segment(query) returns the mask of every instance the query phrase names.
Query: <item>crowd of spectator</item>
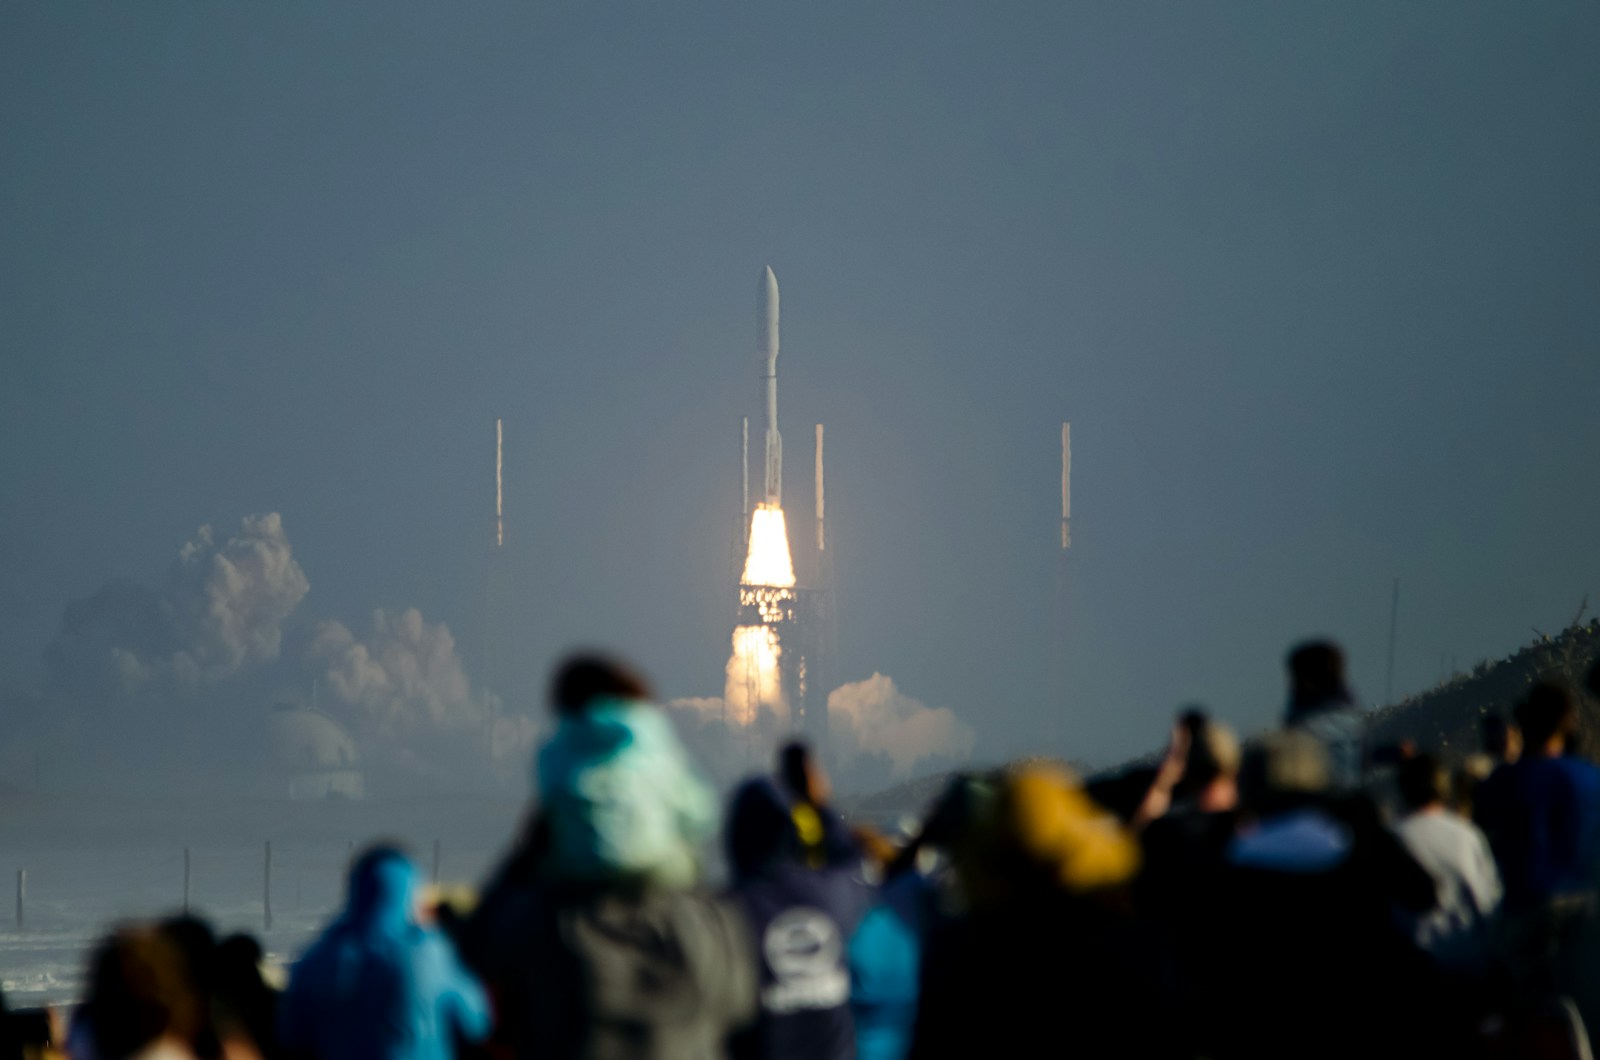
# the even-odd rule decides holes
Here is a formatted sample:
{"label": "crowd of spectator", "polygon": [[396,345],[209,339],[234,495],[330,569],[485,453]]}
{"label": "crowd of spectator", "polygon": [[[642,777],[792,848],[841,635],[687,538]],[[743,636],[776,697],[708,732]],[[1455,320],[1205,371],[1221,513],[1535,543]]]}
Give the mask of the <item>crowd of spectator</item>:
{"label": "crowd of spectator", "polygon": [[[772,773],[739,784],[722,812],[642,679],[612,659],[569,659],[552,684],[557,729],[538,754],[535,798],[523,829],[470,908],[422,902],[414,862],[398,845],[376,844],[352,864],[345,908],[294,964],[280,993],[262,976],[260,946],[244,935],[221,940],[194,917],[121,927],[101,943],[90,964],[86,996],[57,1033],[46,1019],[11,1018],[10,1055],[64,1053],[74,1060],[444,1060],[455,1057],[755,1060],[904,1060],[1053,1054],[1074,1057],[1589,1057],[1588,1027],[1600,1018],[1600,917],[1595,913],[1600,849],[1600,771],[1582,756],[1578,691],[1555,682],[1531,685],[1512,718],[1486,717],[1482,752],[1456,763],[1415,747],[1370,747],[1336,645],[1318,641],[1291,651],[1285,725],[1246,744],[1199,708],[1183,711],[1156,763],[1088,782],[1044,760],[956,776],[916,828],[894,838],[849,824],[836,812],[820,761],[799,742],[780,748]],[[708,846],[720,837],[724,882],[707,884]]]}

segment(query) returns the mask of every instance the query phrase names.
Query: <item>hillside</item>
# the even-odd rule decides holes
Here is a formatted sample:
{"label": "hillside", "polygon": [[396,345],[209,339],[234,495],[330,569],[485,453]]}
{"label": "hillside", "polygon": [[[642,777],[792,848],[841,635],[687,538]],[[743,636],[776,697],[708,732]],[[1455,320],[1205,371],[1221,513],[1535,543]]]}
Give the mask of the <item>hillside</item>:
{"label": "hillside", "polygon": [[[1556,636],[1544,635],[1504,659],[1480,661],[1469,673],[1460,673],[1426,691],[1372,713],[1371,746],[1410,741],[1420,749],[1430,750],[1454,760],[1478,750],[1481,720],[1493,712],[1508,716],[1530,685],[1543,678],[1560,679],[1581,690],[1590,668],[1600,661],[1600,619],[1583,624],[1581,618]],[[947,785],[953,773],[945,772],[908,781],[871,795],[841,799],[841,808],[852,818],[889,826],[906,815],[919,815]],[[1590,749],[1600,749],[1600,702],[1586,695],[1579,698]],[[1152,754],[1091,776],[1102,783],[1137,769],[1154,765]]]}
{"label": "hillside", "polygon": [[[1478,750],[1481,719],[1494,712],[1507,716],[1532,684],[1543,678],[1554,678],[1582,690],[1588,670],[1600,659],[1600,620],[1582,624],[1580,620],[1555,636],[1544,635],[1505,659],[1481,662],[1469,673],[1459,674],[1429,690],[1374,713],[1370,739],[1375,745],[1410,740],[1420,748],[1433,750],[1448,758],[1456,758]],[[1593,742],[1600,733],[1600,704],[1587,695],[1579,698],[1584,730]]]}

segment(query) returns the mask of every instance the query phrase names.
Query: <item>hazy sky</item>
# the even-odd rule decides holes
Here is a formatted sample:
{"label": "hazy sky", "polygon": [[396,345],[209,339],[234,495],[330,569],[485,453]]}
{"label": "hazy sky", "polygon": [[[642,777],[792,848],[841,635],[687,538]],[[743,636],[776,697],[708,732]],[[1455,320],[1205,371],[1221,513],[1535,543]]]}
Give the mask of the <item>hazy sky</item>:
{"label": "hazy sky", "polygon": [[[826,422],[845,679],[888,673],[908,695],[960,713],[989,757],[1036,748],[1057,725],[1065,752],[1095,760],[1156,745],[1176,704],[1198,698],[1246,728],[1264,724],[1281,706],[1280,654],[1295,637],[1326,631],[1348,643],[1361,691],[1380,697],[1391,578],[1402,578],[1398,691],[1436,681],[1442,659],[1503,655],[1600,595],[1600,7],[1592,3],[906,4],[902,3],[4,4],[0,27],[0,684],[33,690],[64,604],[119,574],[156,582],[197,526],[277,510],[311,585],[305,608],[347,622],[410,605],[454,630],[481,681],[495,416],[506,419],[508,546],[493,684],[514,701],[538,698],[548,663],[567,644],[600,641],[636,655],[670,696],[721,693],[741,414],[757,415],[755,281],[770,262],[784,292],[780,406],[790,498],[805,492],[811,423]],[[1066,418],[1075,438],[1075,701],[1062,721],[1050,721],[1059,423]]]}

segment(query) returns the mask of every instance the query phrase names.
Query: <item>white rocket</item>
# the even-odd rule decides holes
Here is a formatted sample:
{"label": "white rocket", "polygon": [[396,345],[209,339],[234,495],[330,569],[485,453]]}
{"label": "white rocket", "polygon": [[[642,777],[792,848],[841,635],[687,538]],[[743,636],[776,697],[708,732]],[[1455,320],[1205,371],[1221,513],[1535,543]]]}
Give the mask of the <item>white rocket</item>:
{"label": "white rocket", "polygon": [[781,482],[782,444],[777,425],[777,386],[776,365],[779,352],[779,290],[773,270],[769,266],[764,269],[758,289],[758,349],[762,366],[762,376],[765,401],[765,503],[775,507],[781,505]]}

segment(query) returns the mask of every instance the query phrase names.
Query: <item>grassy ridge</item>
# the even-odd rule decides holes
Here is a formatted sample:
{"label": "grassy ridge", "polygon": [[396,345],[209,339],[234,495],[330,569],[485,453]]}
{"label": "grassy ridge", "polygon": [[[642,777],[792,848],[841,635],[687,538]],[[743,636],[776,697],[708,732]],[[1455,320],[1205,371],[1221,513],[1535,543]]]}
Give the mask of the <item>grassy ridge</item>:
{"label": "grassy ridge", "polygon": [[[1532,684],[1543,679],[1560,680],[1582,691],[1587,673],[1600,657],[1600,621],[1582,624],[1580,620],[1555,636],[1544,635],[1505,659],[1479,662],[1469,673],[1458,674],[1427,691],[1380,710],[1374,713],[1369,737],[1374,745],[1410,740],[1420,749],[1431,750],[1448,759],[1457,759],[1479,749],[1481,719],[1496,712],[1507,717]],[[1591,749],[1600,737],[1600,704],[1587,695],[1579,696],[1583,731],[1589,735]]]}

